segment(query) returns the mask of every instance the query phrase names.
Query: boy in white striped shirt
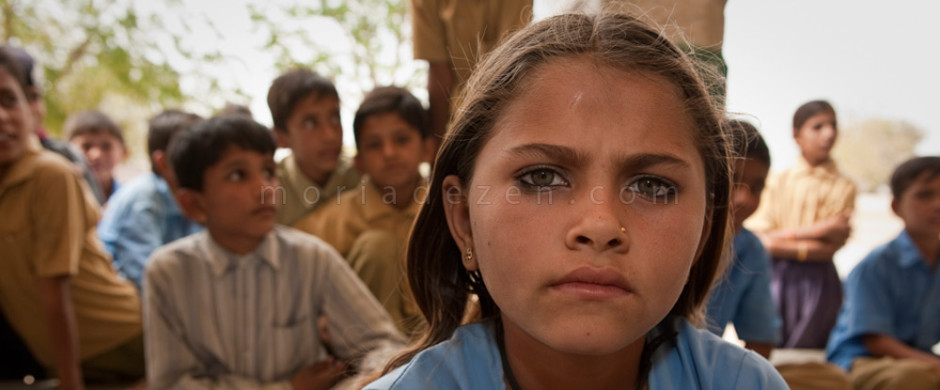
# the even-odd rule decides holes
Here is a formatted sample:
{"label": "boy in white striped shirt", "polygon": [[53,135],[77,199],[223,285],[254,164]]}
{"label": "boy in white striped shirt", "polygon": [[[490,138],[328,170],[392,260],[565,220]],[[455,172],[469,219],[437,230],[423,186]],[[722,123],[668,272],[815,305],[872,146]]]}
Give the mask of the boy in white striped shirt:
{"label": "boy in white striped shirt", "polygon": [[[173,140],[169,150],[170,160],[179,182],[178,200],[186,215],[206,226],[206,231],[168,244],[155,252],[150,259],[144,283],[148,384],[151,389],[177,388],[274,389],[325,389],[331,387],[371,352],[400,345],[403,340],[380,305],[344,261],[331,247],[314,237],[275,224],[278,191],[273,156],[275,145],[268,130],[247,117],[234,115],[212,118]],[[324,317],[329,341],[322,340],[317,323]]]}

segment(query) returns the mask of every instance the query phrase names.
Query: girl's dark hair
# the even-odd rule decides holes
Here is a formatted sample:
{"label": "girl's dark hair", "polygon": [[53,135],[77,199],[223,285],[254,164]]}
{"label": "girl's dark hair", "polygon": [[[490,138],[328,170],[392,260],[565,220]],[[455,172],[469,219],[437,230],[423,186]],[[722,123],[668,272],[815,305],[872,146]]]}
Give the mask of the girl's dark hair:
{"label": "girl's dark hair", "polygon": [[793,130],[796,132],[800,130],[807,120],[818,113],[825,112],[835,113],[834,109],[829,102],[822,100],[815,100],[803,104],[795,111],[793,118]]}
{"label": "girl's dark hair", "polygon": [[428,196],[416,220],[407,249],[408,279],[416,301],[427,323],[427,332],[412,348],[394,359],[385,368],[386,373],[410,360],[419,352],[448,339],[461,323],[472,293],[479,297],[479,321],[498,317],[499,310],[477,273],[467,273],[461,262],[463,253],[449,233],[444,204],[447,200],[442,192],[442,182],[446,176],[455,175],[461,179],[463,187],[468,188],[472,180],[474,165],[497,120],[510,102],[518,96],[536,69],[545,64],[564,58],[585,57],[605,66],[657,76],[671,83],[686,109],[676,115],[687,115],[696,126],[693,135],[705,166],[709,231],[701,256],[691,269],[688,282],[667,318],[684,317],[698,324],[702,318],[701,309],[715,276],[723,270],[728,228],[728,207],[730,187],[729,168],[730,151],[722,129],[721,113],[690,60],[674,45],[635,18],[619,14],[606,13],[598,15],[560,15],[533,24],[512,35],[478,65],[459,100],[454,119],[436,158]]}
{"label": "girl's dark hair", "polygon": [[86,110],[70,115],[63,126],[66,137],[70,140],[77,136],[89,134],[106,134],[110,135],[118,140],[122,146],[126,144],[120,128],[112,119],[102,112],[95,110]]}
{"label": "girl's dark hair", "polygon": [[169,159],[180,188],[185,188],[200,192],[203,190],[203,179],[206,171],[221,160],[225,153],[233,146],[263,154],[273,154],[276,148],[274,139],[266,127],[241,114],[228,114],[215,117],[198,123],[191,130],[180,133],[173,138],[168,149]]}

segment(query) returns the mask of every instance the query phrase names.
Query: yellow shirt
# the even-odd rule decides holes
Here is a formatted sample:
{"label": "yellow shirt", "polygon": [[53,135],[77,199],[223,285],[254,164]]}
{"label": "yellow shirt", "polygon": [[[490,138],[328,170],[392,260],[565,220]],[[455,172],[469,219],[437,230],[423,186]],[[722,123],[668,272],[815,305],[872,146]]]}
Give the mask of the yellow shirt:
{"label": "yellow shirt", "polygon": [[101,215],[96,202],[69,162],[52,153],[31,150],[12,166],[0,185],[0,260],[0,307],[13,328],[25,342],[35,357],[45,366],[54,366],[54,352],[49,329],[45,321],[36,278],[70,275],[70,292],[77,325],[80,359],[85,359],[110,350],[142,334],[140,303],[136,290],[130,282],[120,279],[96,234],[96,223]]}
{"label": "yellow shirt", "polygon": [[[339,193],[352,189],[357,188],[360,180],[360,174],[347,159],[341,157],[336,167],[323,187],[317,185],[303,173],[297,165],[292,154],[277,163],[277,176],[279,183],[282,200],[278,206],[277,215],[277,222],[284,225],[291,225],[305,215],[331,200]],[[266,191],[266,196],[274,193]]]}
{"label": "yellow shirt", "polygon": [[[415,194],[396,194],[388,190],[377,188],[367,177],[361,184],[346,191],[334,200],[299,220],[293,227],[319,237],[331,245],[343,256],[347,256],[353,244],[360,234],[368,230],[380,230],[390,232],[403,243],[407,242],[409,231],[414,220],[426,195],[427,187],[419,187]],[[406,209],[398,209],[385,202],[393,196],[400,200],[404,197],[412,201]]]}
{"label": "yellow shirt", "polygon": [[482,55],[492,50],[507,33],[528,25],[532,18],[532,0],[411,0],[414,57],[432,62],[445,62],[450,64],[455,76],[455,84],[451,96],[455,97],[459,96],[464,84]]}
{"label": "yellow shirt", "polygon": [[837,215],[855,207],[856,187],[854,183],[839,172],[835,163],[831,160],[816,167],[811,166],[801,156],[794,166],[770,178],[764,190],[759,208],[746,222],[747,228],[757,231],[768,231],[786,228],[795,228],[809,225],[818,221]]}

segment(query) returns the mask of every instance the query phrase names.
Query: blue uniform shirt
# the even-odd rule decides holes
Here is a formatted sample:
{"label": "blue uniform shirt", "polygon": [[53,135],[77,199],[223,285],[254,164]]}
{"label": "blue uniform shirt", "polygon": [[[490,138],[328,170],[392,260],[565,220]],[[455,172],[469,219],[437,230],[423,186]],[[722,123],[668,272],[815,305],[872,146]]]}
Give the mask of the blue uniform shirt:
{"label": "blue uniform shirt", "polygon": [[163,245],[202,230],[201,226],[183,216],[165,180],[151,172],[126,184],[110,199],[98,227],[98,234],[108,251],[113,257],[114,266],[122,276],[131,281],[140,289],[145,265],[148,258],[153,251]]}
{"label": "blue uniform shirt", "polygon": [[[753,390],[788,389],[787,385],[772,366],[759,355],[728,343],[704,330],[694,328],[682,320],[675,344],[665,344],[655,353],[653,365],[649,377],[649,389],[654,390],[694,390],[699,389],[730,390],[734,389]],[[469,390],[504,389],[502,364],[494,337],[492,323],[476,323],[463,326],[457,329],[451,339],[421,352],[409,362],[365,387],[369,390],[400,389],[465,389]]]}
{"label": "blue uniform shirt", "polygon": [[826,349],[828,360],[848,370],[856,357],[872,356],[864,345],[863,336],[867,334],[882,334],[891,336],[909,346],[927,352],[940,340],[940,271],[931,270],[905,229],[892,241],[875,249],[854,268],[844,283],[845,297],[836,325],[831,335]]}
{"label": "blue uniform shirt", "polygon": [[729,322],[733,323],[739,339],[747,341],[775,344],[781,339],[781,321],[771,294],[770,286],[771,258],[755,234],[743,228],[734,236],[733,247],[734,259],[711,292],[706,311],[708,329],[720,337]]}

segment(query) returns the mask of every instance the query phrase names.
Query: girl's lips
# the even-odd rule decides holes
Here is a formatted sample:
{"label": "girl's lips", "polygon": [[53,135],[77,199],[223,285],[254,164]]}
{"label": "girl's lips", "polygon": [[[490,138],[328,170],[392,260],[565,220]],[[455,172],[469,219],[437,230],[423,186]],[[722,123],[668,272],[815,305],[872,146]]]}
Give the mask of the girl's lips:
{"label": "girl's lips", "polygon": [[607,268],[603,268],[581,267],[567,274],[558,280],[551,283],[550,285],[552,289],[560,292],[573,294],[583,298],[592,299],[607,299],[627,295],[633,293],[633,289],[623,276],[617,271]]}

